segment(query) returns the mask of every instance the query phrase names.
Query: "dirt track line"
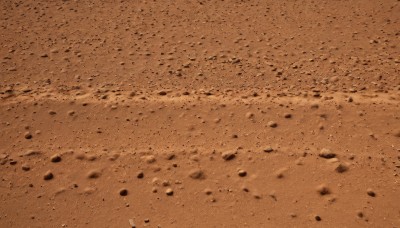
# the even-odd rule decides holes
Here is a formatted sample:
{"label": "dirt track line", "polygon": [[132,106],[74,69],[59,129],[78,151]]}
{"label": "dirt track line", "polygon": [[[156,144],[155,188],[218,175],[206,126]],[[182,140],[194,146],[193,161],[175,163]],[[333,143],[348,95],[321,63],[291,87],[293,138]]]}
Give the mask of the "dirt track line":
{"label": "dirt track line", "polygon": [[97,93],[91,91],[73,95],[59,92],[31,93],[11,94],[1,97],[1,105],[5,105],[23,102],[29,103],[48,100],[64,102],[71,101],[94,102],[106,103],[125,102],[175,102],[179,103],[184,102],[206,102],[229,103],[281,103],[302,104],[326,102],[327,101],[344,102],[358,104],[399,104],[400,98],[400,92],[396,91],[389,93],[345,93],[341,92],[329,93],[319,93],[315,96],[307,95],[290,95],[275,93],[260,93],[255,96],[248,96],[249,93],[235,94],[218,94],[214,95],[208,94],[177,95],[167,94],[164,95],[145,93],[139,95],[131,96],[127,93],[121,93],[117,95],[113,93]]}

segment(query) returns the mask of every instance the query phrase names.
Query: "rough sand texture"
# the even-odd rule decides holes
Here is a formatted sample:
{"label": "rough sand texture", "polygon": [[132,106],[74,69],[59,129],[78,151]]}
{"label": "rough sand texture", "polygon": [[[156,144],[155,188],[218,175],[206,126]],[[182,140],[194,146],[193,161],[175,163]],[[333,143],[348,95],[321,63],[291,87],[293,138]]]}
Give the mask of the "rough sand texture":
{"label": "rough sand texture", "polygon": [[0,5],[0,227],[395,227],[400,228],[400,2],[396,0],[315,0],[183,1],[17,1],[1,0]]}

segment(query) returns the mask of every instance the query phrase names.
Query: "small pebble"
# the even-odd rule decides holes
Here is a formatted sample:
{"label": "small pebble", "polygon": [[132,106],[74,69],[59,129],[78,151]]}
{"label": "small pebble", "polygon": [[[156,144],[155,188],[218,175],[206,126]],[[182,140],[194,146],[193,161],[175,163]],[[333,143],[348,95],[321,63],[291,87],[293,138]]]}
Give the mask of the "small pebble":
{"label": "small pebble", "polygon": [[335,169],[336,172],[341,173],[345,172],[349,169],[347,165],[343,163],[341,163],[337,165]]}
{"label": "small pebble", "polygon": [[137,177],[138,179],[142,179],[144,177],[144,173],[141,171],[137,173]]}
{"label": "small pebble", "polygon": [[245,177],[247,174],[248,173],[244,170],[240,169],[238,172],[238,175],[241,177]]}
{"label": "small pebble", "polygon": [[30,166],[27,164],[23,164],[22,166],[22,170],[27,171],[31,170],[30,169]]}
{"label": "small pebble", "polygon": [[167,188],[165,192],[167,194],[165,195],[171,196],[175,193],[174,192],[171,188]]}
{"label": "small pebble", "polygon": [[50,115],[55,115],[57,113],[55,111],[51,110],[48,112]]}
{"label": "small pebble", "polygon": [[203,179],[205,178],[204,173],[202,170],[198,169],[194,169],[189,172],[189,177],[193,179]]}
{"label": "small pebble", "polygon": [[26,132],[24,135],[25,139],[32,139],[32,134],[30,132]]}
{"label": "small pebble", "polygon": [[331,150],[324,148],[320,151],[319,156],[323,158],[328,159],[336,157],[336,154],[332,152],[331,151]]}
{"label": "small pebble", "polygon": [[50,162],[57,163],[61,161],[61,156],[60,156],[57,154],[56,154],[52,156],[50,160],[52,161]]}
{"label": "small pebble", "polygon": [[90,170],[87,174],[87,178],[92,179],[96,179],[100,177],[101,176],[101,172],[97,170]]}
{"label": "small pebble", "polygon": [[236,157],[235,152],[231,151],[227,151],[223,153],[222,154],[222,158],[227,161],[230,160],[234,159]]}
{"label": "small pebble", "polygon": [[326,185],[322,184],[318,186],[317,187],[316,189],[317,191],[320,195],[325,195],[330,194],[330,190]]}
{"label": "small pebble", "polygon": [[52,172],[51,171],[47,171],[44,175],[44,177],[43,175],[44,180],[50,180],[54,178],[54,176]]}
{"label": "small pebble", "polygon": [[287,170],[287,168],[282,168],[280,169],[275,172],[275,176],[279,179],[282,179],[284,176],[284,174]]}
{"label": "small pebble", "polygon": [[268,126],[272,128],[275,128],[279,125],[274,121],[270,121],[267,123],[267,127]]}
{"label": "small pebble", "polygon": [[246,118],[250,119],[254,117],[254,113],[248,112],[247,112],[245,116],[246,116]]}
{"label": "small pebble", "polygon": [[367,188],[367,194],[372,197],[375,197],[376,195],[376,194],[373,190],[369,188],[368,190]]}
{"label": "small pebble", "polygon": [[119,194],[122,196],[127,196],[128,194],[128,190],[124,188],[119,190]]}
{"label": "small pebble", "polygon": [[212,190],[208,188],[206,188],[205,190],[204,188],[204,193],[207,195],[211,195],[212,194]]}
{"label": "small pebble", "polygon": [[263,149],[263,151],[267,153],[269,153],[273,151],[273,148],[269,146]]}

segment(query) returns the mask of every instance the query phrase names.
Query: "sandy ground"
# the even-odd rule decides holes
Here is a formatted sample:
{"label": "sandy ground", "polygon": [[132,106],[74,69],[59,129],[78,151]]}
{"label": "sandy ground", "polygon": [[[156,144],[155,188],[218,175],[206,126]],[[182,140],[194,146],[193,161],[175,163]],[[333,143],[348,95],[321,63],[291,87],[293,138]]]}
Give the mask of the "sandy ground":
{"label": "sandy ground", "polygon": [[394,227],[400,228],[400,2],[395,0],[329,0],[304,0],[138,1],[16,1],[2,0],[0,4],[0,78],[0,227]]}

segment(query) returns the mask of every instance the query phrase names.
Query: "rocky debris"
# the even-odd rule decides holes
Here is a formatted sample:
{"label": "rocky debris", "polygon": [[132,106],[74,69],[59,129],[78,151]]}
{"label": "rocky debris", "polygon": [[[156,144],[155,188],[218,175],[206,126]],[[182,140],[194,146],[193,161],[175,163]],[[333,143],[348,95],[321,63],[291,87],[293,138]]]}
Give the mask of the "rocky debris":
{"label": "rocky debris", "polygon": [[244,170],[240,169],[238,171],[238,175],[241,177],[245,177],[247,174],[248,173]]}
{"label": "rocky debris", "polygon": [[30,157],[31,156],[35,156],[42,155],[42,152],[38,150],[29,150],[25,152],[22,156]]}
{"label": "rocky debris", "polygon": [[123,188],[119,190],[119,195],[122,196],[127,196],[128,194],[128,190],[124,188]]}
{"label": "rocky debris", "polygon": [[50,162],[57,163],[62,161],[60,160],[62,160],[60,155],[58,154],[54,154],[56,155],[51,156],[50,160],[52,161]]}
{"label": "rocky debris", "polygon": [[131,228],[136,228],[136,226],[133,219],[129,219],[128,221]]}
{"label": "rocky debris", "polygon": [[69,110],[67,113],[68,116],[73,116],[77,113],[73,110]]}
{"label": "rocky debris", "polygon": [[32,139],[32,134],[30,132],[26,132],[24,135],[25,139]]}
{"label": "rocky debris", "polygon": [[274,201],[278,201],[277,200],[276,192],[274,191],[272,191],[268,194],[270,198],[271,197]]}
{"label": "rocky debris", "polygon": [[274,121],[269,121],[267,124],[267,126],[273,128],[275,128],[279,125]]}
{"label": "rocky debris", "polygon": [[90,195],[96,192],[97,190],[97,188],[95,187],[87,187],[85,188],[84,188],[82,193],[85,195]]}
{"label": "rocky debris", "polygon": [[274,151],[272,147],[268,146],[264,148],[263,151],[267,153],[270,153]]}
{"label": "rocky debris", "polygon": [[91,170],[86,174],[88,175],[86,175],[88,179],[96,179],[100,177],[101,176],[101,172],[98,170]]}
{"label": "rocky debris", "polygon": [[376,193],[370,188],[367,189],[367,194],[372,197],[376,197]]}
{"label": "rocky debris", "polygon": [[335,158],[336,156],[336,154],[332,152],[331,151],[331,150],[324,148],[322,149],[321,150],[319,154],[320,157],[327,159]]}
{"label": "rocky debris", "polygon": [[0,154],[0,165],[5,165],[8,161],[9,155],[5,154]]}
{"label": "rocky debris", "polygon": [[143,171],[139,171],[136,176],[139,180],[140,179],[144,178],[144,172]]}
{"label": "rocky debris", "polygon": [[255,114],[254,116],[254,113],[250,112],[247,112],[245,116],[245,117],[249,119],[254,118]]}
{"label": "rocky debris", "polygon": [[400,137],[400,129],[396,129],[395,131],[394,129],[393,135],[396,137]]}
{"label": "rocky debris", "polygon": [[222,158],[226,161],[228,161],[234,159],[236,156],[236,151],[227,151],[222,153]]}
{"label": "rocky debris", "polygon": [[44,174],[43,179],[46,180],[50,180],[54,178],[54,176],[52,172],[50,171],[48,171]]}
{"label": "rocky debris", "polygon": [[174,192],[171,188],[167,188],[165,192],[167,194],[165,195],[171,196],[175,193]]}
{"label": "rocky debris", "polygon": [[288,118],[286,119],[292,118],[292,114],[288,113],[285,113],[284,116],[284,118]]}
{"label": "rocky debris", "polygon": [[194,169],[189,172],[189,177],[193,179],[205,179],[205,176],[203,171],[199,169]]}
{"label": "rocky debris", "polygon": [[343,173],[347,171],[348,171],[349,167],[347,164],[343,163],[340,163],[336,166],[335,171],[339,173]]}
{"label": "rocky debris", "polygon": [[211,195],[212,194],[212,190],[210,188],[206,188],[205,190],[204,188],[204,193],[207,195]]}
{"label": "rocky debris", "polygon": [[324,184],[320,184],[322,185],[317,186],[316,191],[321,195],[326,195],[331,193],[330,189]]}
{"label": "rocky debris", "polygon": [[146,163],[151,164],[156,162],[156,159],[154,155],[147,155],[149,156],[144,156],[142,157]]}
{"label": "rocky debris", "polygon": [[285,175],[285,173],[286,173],[288,169],[286,167],[282,168],[281,168],[274,172],[276,173],[274,173],[275,175],[278,179],[282,179]]}
{"label": "rocky debris", "polygon": [[25,163],[24,165],[23,163],[21,167],[23,171],[29,171],[31,169],[29,165]]}

